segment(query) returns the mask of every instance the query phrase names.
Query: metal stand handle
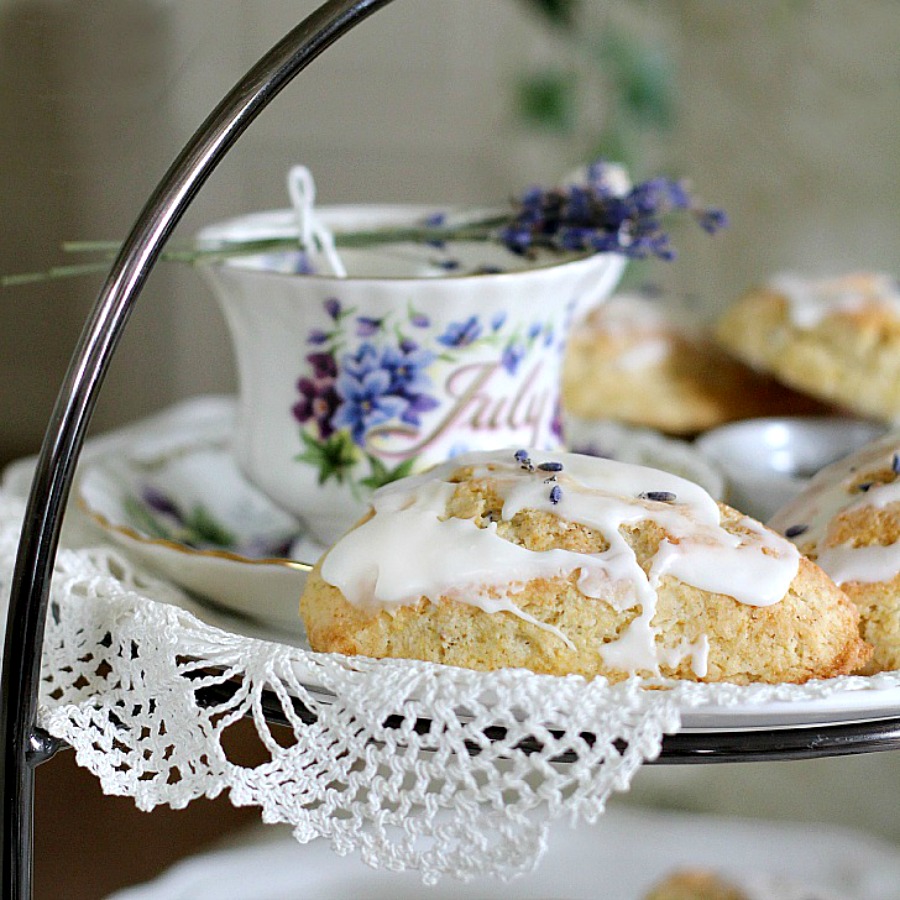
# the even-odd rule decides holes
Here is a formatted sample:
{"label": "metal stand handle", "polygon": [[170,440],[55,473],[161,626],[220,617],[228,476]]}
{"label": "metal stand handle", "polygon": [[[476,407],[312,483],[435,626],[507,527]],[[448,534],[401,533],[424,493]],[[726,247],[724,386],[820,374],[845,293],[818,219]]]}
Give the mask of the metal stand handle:
{"label": "metal stand handle", "polygon": [[12,585],[3,662],[0,737],[4,756],[0,770],[2,781],[2,868],[0,882],[3,897],[12,900],[31,897],[34,767],[47,756],[47,738],[36,726],[37,704],[41,654],[50,583],[64,511],[76,465],[100,387],[133,307],[169,236],[212,171],[253,120],[290,81],[336,39],[391,0],[329,0],[280,41],[239,82],[199,128],[164,177],[142,211],[114,263],[80,339],[48,425],[28,502]]}

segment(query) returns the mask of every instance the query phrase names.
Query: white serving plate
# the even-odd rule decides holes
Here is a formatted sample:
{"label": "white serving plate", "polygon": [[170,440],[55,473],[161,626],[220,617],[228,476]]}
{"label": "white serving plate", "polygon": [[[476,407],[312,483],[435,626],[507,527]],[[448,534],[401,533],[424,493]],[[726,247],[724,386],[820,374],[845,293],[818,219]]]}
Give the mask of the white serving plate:
{"label": "white serving plate", "polygon": [[850,829],[811,824],[784,824],[711,816],[616,808],[608,810],[595,825],[571,829],[560,823],[551,826],[548,851],[533,872],[509,882],[477,877],[465,884],[448,878],[426,888],[415,872],[374,871],[354,856],[340,858],[323,840],[300,846],[282,830],[254,831],[256,842],[194,857],[178,864],[151,883],[120,891],[108,900],[343,900],[400,900],[427,897],[431,900],[474,900],[478,898],[516,898],[520,900],[574,900],[603,897],[618,900],[639,900],[656,883],[675,869],[688,867],[711,869],[743,886],[750,900],[838,900],[895,900],[900,882],[900,851],[888,843]]}
{"label": "white serving plate", "polygon": [[842,678],[833,693],[822,697],[818,683],[793,688],[794,699],[756,699],[753,694],[764,695],[766,689],[748,688],[743,700],[732,705],[726,705],[713,699],[718,686],[708,685],[711,701],[684,711],[682,717],[683,731],[724,731],[763,730],[819,726],[884,719],[900,716],[900,680],[889,673],[885,676],[849,676]]}

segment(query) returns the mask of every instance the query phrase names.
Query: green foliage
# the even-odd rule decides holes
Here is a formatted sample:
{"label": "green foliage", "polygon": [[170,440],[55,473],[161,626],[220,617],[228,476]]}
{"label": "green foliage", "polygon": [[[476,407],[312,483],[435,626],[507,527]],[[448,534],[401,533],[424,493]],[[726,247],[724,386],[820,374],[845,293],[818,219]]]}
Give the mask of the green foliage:
{"label": "green foliage", "polygon": [[212,545],[218,547],[231,547],[235,545],[236,539],[230,532],[214,519],[207,509],[203,505],[197,504],[185,518],[184,524],[190,536],[188,544],[194,546]]}
{"label": "green foliage", "polygon": [[161,519],[139,498],[128,495],[122,498],[123,508],[129,522],[140,533],[151,538],[176,542],[199,549],[213,547],[230,549],[236,545],[236,537],[216,520],[206,507],[201,504],[196,504],[187,515],[173,506],[173,520],[171,524]]}
{"label": "green foliage", "polygon": [[515,112],[524,126],[536,132],[551,133],[585,142],[579,154],[583,159],[601,157],[620,161],[633,168],[648,138],[672,128],[675,117],[675,100],[673,88],[673,65],[662,48],[647,42],[608,20],[601,33],[592,33],[582,14],[585,7],[581,0],[517,0],[552,31],[564,51],[557,62],[527,71],[515,79]]}
{"label": "green foliage", "polygon": [[520,116],[528,125],[537,129],[561,133],[571,132],[576,124],[575,96],[577,89],[577,79],[574,73],[556,69],[547,69],[523,76],[517,82],[517,105]]}
{"label": "green foliage", "polygon": [[411,458],[405,460],[393,469],[388,468],[381,460],[371,455],[367,455],[371,470],[371,474],[360,481],[362,485],[373,490],[411,474],[415,459]]}
{"label": "green foliage", "polygon": [[127,495],[122,498],[123,508],[128,522],[140,533],[154,539],[171,540],[173,536],[171,530],[158,521],[141,500],[131,495]]}
{"label": "green foliage", "polygon": [[520,0],[523,4],[529,7],[550,25],[561,30],[567,30],[575,27],[578,16],[578,9],[581,4],[581,0]]}
{"label": "green foliage", "polygon": [[666,129],[672,126],[674,117],[674,97],[671,88],[673,74],[671,64],[659,48],[643,45],[624,32],[610,27],[601,37],[597,45],[598,64],[607,72],[619,98],[620,109],[636,123],[652,128]]}
{"label": "green foliage", "polygon": [[308,463],[318,470],[318,484],[324,484],[332,477],[340,484],[348,477],[358,458],[358,451],[347,431],[340,431],[332,435],[327,440],[318,441],[301,429],[300,435],[306,450],[296,456],[298,460]]}

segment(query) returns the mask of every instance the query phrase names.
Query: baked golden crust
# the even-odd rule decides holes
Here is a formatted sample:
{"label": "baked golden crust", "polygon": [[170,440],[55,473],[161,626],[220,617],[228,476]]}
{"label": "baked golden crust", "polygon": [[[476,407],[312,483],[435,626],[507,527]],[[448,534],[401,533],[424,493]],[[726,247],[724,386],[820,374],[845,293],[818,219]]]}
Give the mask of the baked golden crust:
{"label": "baked golden crust", "polygon": [[[570,336],[564,360],[563,379],[563,405],[570,414],[589,419],[607,419],[655,429],[674,435],[691,435],[731,421],[761,416],[821,413],[824,405],[747,366],[716,345],[714,337],[680,328],[666,318],[661,308],[657,314],[645,315],[647,299],[620,297],[599,308]],[[620,312],[625,303],[636,304],[635,315]]]}
{"label": "baked golden crust", "polygon": [[656,885],[645,895],[644,900],[751,900],[744,891],[717,873],[706,869],[684,869],[673,872]]}
{"label": "baked golden crust", "polygon": [[748,364],[790,386],[819,399],[883,421],[895,421],[900,415],[900,313],[894,303],[884,302],[881,277],[857,275],[824,282],[808,282],[807,290],[833,294],[840,289],[857,298],[855,302],[829,304],[825,298],[819,315],[810,316],[806,321],[793,314],[789,291],[775,284],[751,290],[736,302],[719,320],[716,327],[717,340],[731,353]]}
{"label": "baked golden crust", "polygon": [[[582,593],[576,576],[531,579],[507,595],[524,616],[505,611],[491,612],[446,596],[372,613],[350,603],[338,589],[323,579],[321,559],[310,575],[300,605],[311,647],[317,651],[417,659],[480,670],[520,667],[546,674],[604,676],[615,682],[632,674],[606,662],[602,649],[620,638],[643,610],[640,603],[630,608]],[[705,638],[709,645],[707,669],[701,678],[695,672],[690,655],[676,653],[659,667],[659,675],[705,682],[801,682],[852,672],[867,660],[870,650],[859,637],[857,610],[818,567],[803,558],[785,598],[769,606],[753,606],[723,594],[712,594],[665,574],[658,583],[656,610],[651,622],[659,644],[674,652]],[[601,532],[541,510],[522,509],[506,522],[498,516],[504,502],[489,479],[468,479],[464,472],[446,508],[446,516],[471,520],[480,527],[496,526],[498,536],[533,551],[561,548],[584,554],[602,553],[609,546]],[[673,540],[658,523],[646,520],[631,523],[620,530],[642,568],[648,572],[663,539]],[[746,518],[722,505],[723,526],[732,534],[746,533]]]}
{"label": "baked golden crust", "polygon": [[[841,581],[841,588],[859,609],[861,635],[875,650],[863,674],[900,669],[900,500],[883,500],[883,491],[896,483],[900,476],[893,466],[886,463],[900,451],[900,438],[889,435],[819,474],[807,495],[801,495],[779,512],[775,519],[782,531],[799,526],[805,530],[795,539],[799,549],[811,559],[818,560]],[[876,573],[864,580],[856,565],[848,569],[854,550],[883,552],[888,555],[872,561]],[[823,522],[811,528],[806,509],[829,509]],[[816,499],[827,492],[825,502]]]}

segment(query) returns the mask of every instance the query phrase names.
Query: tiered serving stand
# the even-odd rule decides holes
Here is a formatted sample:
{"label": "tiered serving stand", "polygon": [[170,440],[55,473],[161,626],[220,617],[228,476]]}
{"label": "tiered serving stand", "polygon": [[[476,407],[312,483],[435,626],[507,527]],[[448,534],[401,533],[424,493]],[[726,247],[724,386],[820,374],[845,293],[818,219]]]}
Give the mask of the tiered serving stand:
{"label": "tiered serving stand", "polygon": [[[137,299],[168,238],[208,176],[257,115],[302,70],[328,46],[391,0],[328,0],[269,51],[228,94],[196,132],[149,199],[117,257],[79,341],[47,429],[28,500],[12,584],[3,661],[1,726],[2,730],[2,897],[17,900],[32,896],[33,779],[36,767],[59,751],[62,744],[36,725],[41,651],[52,574],[65,509],[82,445],[109,363]],[[895,716],[855,722],[757,730],[685,733],[666,736],[658,763],[695,763],[804,759],[900,748],[900,708]],[[534,750],[526,740],[519,746],[524,754]]]}

